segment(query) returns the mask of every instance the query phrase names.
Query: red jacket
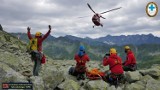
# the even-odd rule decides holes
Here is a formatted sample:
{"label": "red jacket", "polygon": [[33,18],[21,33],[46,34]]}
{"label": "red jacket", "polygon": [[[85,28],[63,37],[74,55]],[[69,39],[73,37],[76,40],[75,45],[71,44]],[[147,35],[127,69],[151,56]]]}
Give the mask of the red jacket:
{"label": "red jacket", "polygon": [[[34,37],[38,39],[38,51],[40,51],[41,53],[42,49],[42,43],[49,35],[51,31],[50,29],[44,36],[40,38],[36,37]],[[32,38],[30,31],[28,31],[27,34],[29,39],[33,39]]]}
{"label": "red jacket", "polygon": [[77,63],[76,66],[85,66],[87,61],[89,61],[90,60],[87,54],[84,54],[81,58],[77,53],[74,58],[74,59]]}
{"label": "red jacket", "polygon": [[105,66],[109,65],[109,67],[111,71],[111,73],[116,74],[123,74],[122,61],[120,57],[119,57],[115,54],[111,54],[107,59],[106,56],[103,60],[103,65]]}
{"label": "red jacket", "polygon": [[124,66],[127,66],[132,64],[136,64],[136,60],[134,55],[132,51],[129,51],[127,54],[126,61],[125,59]]}

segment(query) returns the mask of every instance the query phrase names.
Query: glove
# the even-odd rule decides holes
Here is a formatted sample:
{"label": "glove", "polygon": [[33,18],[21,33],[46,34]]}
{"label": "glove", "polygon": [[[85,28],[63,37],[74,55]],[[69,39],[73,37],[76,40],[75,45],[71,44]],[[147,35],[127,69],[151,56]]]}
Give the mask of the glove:
{"label": "glove", "polygon": [[51,25],[48,26],[49,30],[51,30]]}
{"label": "glove", "polygon": [[32,29],[29,27],[27,27],[27,30],[30,31]]}

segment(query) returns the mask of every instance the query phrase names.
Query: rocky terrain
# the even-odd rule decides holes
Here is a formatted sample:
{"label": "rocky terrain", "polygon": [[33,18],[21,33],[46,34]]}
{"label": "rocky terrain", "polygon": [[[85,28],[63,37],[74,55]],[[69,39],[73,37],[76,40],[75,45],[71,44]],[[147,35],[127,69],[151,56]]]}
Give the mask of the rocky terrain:
{"label": "rocky terrain", "polygon": [[[127,80],[126,84],[122,84],[117,88],[114,87],[116,86],[111,86],[107,83],[102,80],[91,80],[87,79],[83,81],[77,81],[75,77],[68,75],[68,70],[70,67],[75,65],[75,64],[74,60],[53,60],[48,57],[46,58],[48,59],[46,64],[42,65],[41,71],[39,76],[33,76],[32,73],[33,63],[30,59],[30,55],[26,52],[25,47],[26,49],[26,44],[19,40],[15,37],[1,30],[0,31],[0,82],[32,82],[34,85],[33,89],[36,90],[160,90],[160,65],[154,65],[149,69],[144,70],[140,70],[133,72],[125,72],[125,76]],[[108,67],[104,67],[97,61],[92,61],[87,64],[87,65],[89,69],[91,69],[95,67],[100,68],[102,72],[103,71],[108,70]],[[2,84],[1,86],[0,84],[0,90],[1,88]]]}

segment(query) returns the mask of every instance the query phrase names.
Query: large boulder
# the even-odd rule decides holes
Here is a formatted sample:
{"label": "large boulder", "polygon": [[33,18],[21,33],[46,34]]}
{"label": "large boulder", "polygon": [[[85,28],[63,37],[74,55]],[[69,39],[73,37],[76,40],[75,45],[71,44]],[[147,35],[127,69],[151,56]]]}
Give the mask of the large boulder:
{"label": "large boulder", "polygon": [[[4,63],[0,63],[0,82],[24,82],[22,83],[27,82],[28,82],[24,76],[14,70],[10,67]],[[1,89],[1,84],[0,87]]]}
{"label": "large boulder", "polygon": [[57,87],[58,85],[64,81],[64,75],[62,71],[50,71],[46,70],[44,73],[46,74],[43,74],[42,78],[43,76],[43,78],[45,89],[53,89]]}
{"label": "large boulder", "polygon": [[1,50],[0,48],[0,55],[1,59],[0,57],[0,62],[5,64],[12,68],[13,69],[18,72],[18,71],[29,70],[31,71],[32,69],[32,67],[28,65],[31,65],[32,63],[30,59],[30,58],[29,54],[25,53],[20,52],[22,51],[17,51],[13,53],[14,52],[10,52],[6,50],[2,51]]}
{"label": "large boulder", "polygon": [[2,76],[1,79],[2,82],[28,82],[24,76],[14,70],[10,67],[4,63],[0,63],[0,68],[1,72],[4,72],[0,74],[2,75],[0,76]]}
{"label": "large boulder", "polygon": [[66,80],[58,86],[58,89],[63,90],[79,90],[80,88],[80,84],[79,86],[78,82],[76,82],[73,80]]}
{"label": "large boulder", "polygon": [[125,85],[125,86],[124,90],[145,90],[145,87],[139,84],[136,83],[133,83],[129,84]]}
{"label": "large boulder", "polygon": [[151,68],[156,68],[160,70],[160,65],[158,64],[154,64],[154,66],[153,64]]}
{"label": "large boulder", "polygon": [[112,85],[113,86],[108,87],[108,89],[106,90],[122,90],[122,88],[121,87],[117,87],[116,89],[116,87]]}
{"label": "large boulder", "polygon": [[96,80],[92,81],[88,81],[90,82],[86,83],[86,86],[85,86],[87,90],[107,90],[107,89],[109,86],[109,84],[102,80]]}
{"label": "large boulder", "polygon": [[146,75],[142,77],[140,81],[144,84],[146,84],[148,80],[153,80],[153,79],[150,75]]}
{"label": "large boulder", "polygon": [[160,90],[160,81],[154,80],[155,79],[150,79],[149,81],[148,79],[146,86],[146,90]]}
{"label": "large boulder", "polygon": [[140,70],[140,73],[143,75],[149,75],[154,78],[157,79],[160,77],[160,69],[158,68],[152,68],[150,69],[144,70]]}
{"label": "large boulder", "polygon": [[31,77],[30,78],[30,82],[34,83],[33,84],[33,90],[45,90],[43,78],[38,76],[33,76]]}
{"label": "large boulder", "polygon": [[131,83],[134,82],[139,81],[141,78],[142,77],[140,73],[137,71],[131,72],[129,71],[125,73],[126,80]]}

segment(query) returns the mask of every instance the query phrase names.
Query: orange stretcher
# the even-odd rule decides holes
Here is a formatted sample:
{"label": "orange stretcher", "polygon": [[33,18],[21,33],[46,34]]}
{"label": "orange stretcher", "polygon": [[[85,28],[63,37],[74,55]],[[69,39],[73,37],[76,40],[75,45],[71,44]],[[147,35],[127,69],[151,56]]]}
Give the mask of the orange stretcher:
{"label": "orange stretcher", "polygon": [[87,69],[86,74],[87,78],[91,80],[103,79],[103,78],[105,75],[105,73],[100,71],[98,68],[94,68],[89,71]]}

